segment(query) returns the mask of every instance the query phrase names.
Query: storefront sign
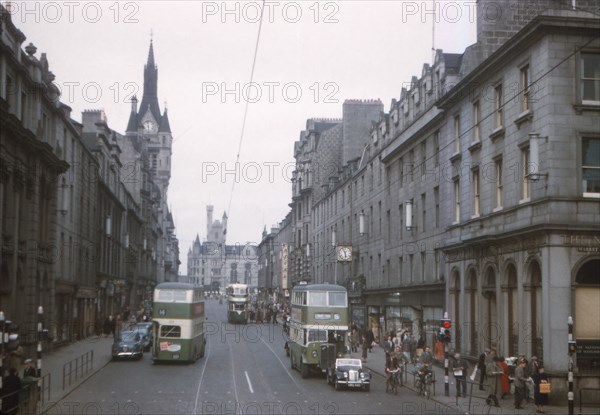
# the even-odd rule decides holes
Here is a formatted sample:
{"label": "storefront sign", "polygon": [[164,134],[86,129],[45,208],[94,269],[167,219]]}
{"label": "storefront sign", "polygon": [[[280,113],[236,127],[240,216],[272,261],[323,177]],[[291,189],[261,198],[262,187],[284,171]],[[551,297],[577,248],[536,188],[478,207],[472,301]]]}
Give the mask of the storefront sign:
{"label": "storefront sign", "polygon": [[589,340],[584,340],[578,339],[576,342],[576,352],[578,357],[591,358],[596,358],[600,357],[600,339],[596,340],[597,339]]}

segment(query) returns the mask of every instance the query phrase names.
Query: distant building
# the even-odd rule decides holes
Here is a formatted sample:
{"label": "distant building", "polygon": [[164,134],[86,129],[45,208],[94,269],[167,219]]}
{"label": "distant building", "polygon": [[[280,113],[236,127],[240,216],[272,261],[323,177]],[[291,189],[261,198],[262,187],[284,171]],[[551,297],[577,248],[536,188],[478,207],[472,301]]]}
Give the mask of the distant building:
{"label": "distant building", "polygon": [[213,205],[207,205],[207,219],[206,240],[201,243],[198,234],[188,252],[188,276],[191,283],[205,287],[206,291],[219,292],[224,292],[226,286],[232,283],[240,283],[247,284],[253,292],[257,289],[258,281],[258,263],[256,246],[250,243],[246,244],[227,245],[226,240],[228,216],[224,212],[221,220],[213,220]]}

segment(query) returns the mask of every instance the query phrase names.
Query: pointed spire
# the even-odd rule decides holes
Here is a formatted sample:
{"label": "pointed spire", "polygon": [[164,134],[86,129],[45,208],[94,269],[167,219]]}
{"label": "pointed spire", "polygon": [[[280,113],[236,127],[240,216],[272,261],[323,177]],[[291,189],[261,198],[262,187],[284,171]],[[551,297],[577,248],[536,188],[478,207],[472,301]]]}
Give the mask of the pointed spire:
{"label": "pointed spire", "polygon": [[126,132],[137,132],[138,128],[137,109],[137,97],[133,96],[131,101],[132,103],[132,107],[128,123],[126,130]]}
{"label": "pointed spire", "polygon": [[151,38],[150,44],[147,62],[147,64],[146,66],[150,68],[154,68],[155,66],[154,54],[153,47],[153,41]]}
{"label": "pointed spire", "polygon": [[143,96],[140,105],[140,111],[139,116],[143,117],[148,109],[149,109],[156,122],[160,125],[161,117],[157,94],[157,88],[158,70],[155,64],[153,46],[153,42],[151,39],[148,55],[148,61],[144,68],[144,79]]}
{"label": "pointed spire", "polygon": [[162,117],[158,131],[161,132],[166,132],[171,133],[170,125],[167,113],[167,109],[165,107]]}

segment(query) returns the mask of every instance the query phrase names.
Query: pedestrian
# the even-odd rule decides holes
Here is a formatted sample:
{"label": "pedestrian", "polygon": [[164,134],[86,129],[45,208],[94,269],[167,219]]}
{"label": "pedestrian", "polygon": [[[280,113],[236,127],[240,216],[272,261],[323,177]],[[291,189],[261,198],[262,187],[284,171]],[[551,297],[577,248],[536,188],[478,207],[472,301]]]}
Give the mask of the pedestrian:
{"label": "pedestrian", "polygon": [[549,395],[548,393],[541,393],[540,388],[540,384],[548,384],[549,380],[548,376],[545,372],[544,368],[541,364],[537,364],[537,373],[532,376],[533,381],[534,385],[534,402],[537,408],[535,413],[545,413],[544,408],[545,405],[548,405]]}
{"label": "pedestrian", "polygon": [[412,358],[410,350],[410,336],[408,332],[405,332],[404,335],[401,345],[402,351],[404,355],[404,360],[408,362],[412,362]]}
{"label": "pedestrian", "polygon": [[503,373],[501,377],[501,388],[502,390],[501,399],[505,399],[503,398],[510,393],[509,370],[509,369],[504,357],[500,357],[499,359],[500,359],[499,363],[502,369]]}
{"label": "pedestrian", "polygon": [[501,377],[503,373],[502,369],[499,363],[499,359],[497,356],[493,356],[492,361],[486,365],[486,384],[488,388],[488,396],[485,402],[489,405],[499,407],[498,395],[501,391]]}
{"label": "pedestrian", "polygon": [[527,362],[523,359],[519,360],[517,368],[515,370],[514,378],[515,394],[515,398],[514,402],[515,406],[515,409],[523,409],[522,403],[525,398],[526,384],[527,379],[526,372],[526,366]]}
{"label": "pedestrian", "polygon": [[[539,370],[539,362],[537,356],[532,356],[527,366],[527,374],[528,378],[533,378],[533,376],[537,374]],[[534,387],[535,385],[531,382],[527,382],[527,399],[530,403],[534,397]]]}
{"label": "pedestrian", "polygon": [[23,373],[23,377],[36,377],[36,371],[35,367],[33,367],[32,363],[32,359],[29,358],[25,360],[25,367]]}
{"label": "pedestrian", "polygon": [[352,351],[354,352],[358,352],[358,348],[360,340],[360,338],[358,330],[356,327],[353,327],[351,335],[351,343]]}
{"label": "pedestrian", "polygon": [[367,334],[366,336],[368,344],[368,348],[369,352],[372,352],[372,349],[374,345],[375,339],[374,333],[372,328],[370,328],[367,330]]}
{"label": "pedestrian", "polygon": [[19,345],[17,348],[9,353],[9,367],[12,367],[19,371],[21,367],[24,352],[22,346]]}
{"label": "pedestrian", "polygon": [[103,330],[102,330],[105,337],[109,337],[107,336],[112,333],[111,327],[112,329],[112,323],[113,319],[112,315],[108,315],[110,316],[107,316],[103,323]]}
{"label": "pedestrian", "polygon": [[461,396],[465,399],[467,391],[466,377],[468,369],[468,364],[466,360],[461,357],[460,353],[454,353],[454,359],[450,363],[450,369],[453,373],[455,379],[456,385],[456,396],[457,398]]}
{"label": "pedestrian", "polygon": [[367,362],[367,353],[369,346],[369,344],[366,335],[365,335],[361,337],[362,353],[362,362],[365,363]]}
{"label": "pedestrian", "polygon": [[392,335],[389,335],[385,341],[383,346],[386,357],[387,359],[393,351],[394,349],[394,344],[392,339],[393,339]]}
{"label": "pedestrian", "polygon": [[1,407],[2,414],[9,415],[14,415],[18,413],[19,409],[19,396],[21,388],[21,382],[18,376],[18,369],[12,366],[9,370],[9,375],[4,378],[2,392],[2,409]]}
{"label": "pedestrian", "polygon": [[433,361],[433,355],[430,348],[431,347],[425,346],[423,353],[421,355],[420,359],[421,363],[429,365],[432,365]]}
{"label": "pedestrian", "polygon": [[275,305],[273,308],[272,315],[272,324],[278,324],[277,321],[277,315],[278,309]]}
{"label": "pedestrian", "polygon": [[485,380],[486,376],[486,359],[491,350],[485,348],[485,352],[481,353],[479,356],[477,364],[477,368],[480,374],[479,385],[479,390],[484,390],[483,384]]}

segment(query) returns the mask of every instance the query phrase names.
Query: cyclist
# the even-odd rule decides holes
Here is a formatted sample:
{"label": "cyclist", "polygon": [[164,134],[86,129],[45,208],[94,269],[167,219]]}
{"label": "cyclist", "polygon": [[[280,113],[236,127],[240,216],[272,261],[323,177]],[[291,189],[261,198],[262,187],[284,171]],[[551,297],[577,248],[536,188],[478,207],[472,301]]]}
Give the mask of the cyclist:
{"label": "cyclist", "polygon": [[432,372],[428,364],[423,364],[423,366],[418,370],[417,375],[417,390],[419,394],[425,393],[425,385],[429,384],[431,380]]}
{"label": "cyclist", "polygon": [[398,378],[400,371],[400,362],[395,354],[390,354],[386,359],[386,365],[385,369],[386,375],[386,392],[391,391],[395,391],[399,382]]}

